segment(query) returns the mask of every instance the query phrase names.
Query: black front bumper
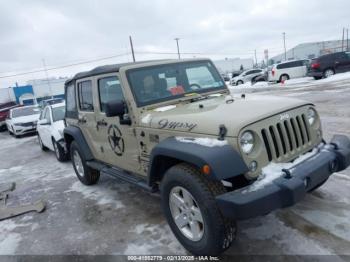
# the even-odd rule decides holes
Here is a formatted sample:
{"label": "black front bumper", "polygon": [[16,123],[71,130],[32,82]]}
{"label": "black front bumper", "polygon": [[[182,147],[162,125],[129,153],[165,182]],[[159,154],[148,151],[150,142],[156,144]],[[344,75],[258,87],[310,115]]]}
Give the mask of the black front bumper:
{"label": "black front bumper", "polygon": [[266,214],[276,209],[291,206],[302,199],[307,193],[326,181],[332,173],[343,170],[350,165],[350,141],[348,137],[338,135],[333,137],[331,143],[318,148],[318,152],[302,162],[289,169],[283,169],[284,176],[279,177],[271,183],[262,188],[255,191],[249,191],[250,186],[243,188],[217,196],[216,199],[220,209],[224,216],[239,220],[250,218]]}

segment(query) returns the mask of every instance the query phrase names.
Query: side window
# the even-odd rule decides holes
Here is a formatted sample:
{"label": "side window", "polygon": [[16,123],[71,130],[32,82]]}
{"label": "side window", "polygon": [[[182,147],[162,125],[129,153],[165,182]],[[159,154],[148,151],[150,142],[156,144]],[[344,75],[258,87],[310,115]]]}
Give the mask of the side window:
{"label": "side window", "polygon": [[46,109],[45,109],[41,111],[39,119],[41,120],[44,119]]}
{"label": "side window", "polygon": [[92,83],[91,80],[87,80],[89,81],[85,81],[78,83],[79,104],[79,106],[80,110],[85,111],[92,111],[94,110],[93,103],[92,87]]}
{"label": "side window", "polygon": [[69,117],[76,118],[77,116],[77,111],[76,98],[74,84],[72,84],[66,87],[66,116]]}
{"label": "side window", "polygon": [[46,108],[44,118],[48,121],[46,122],[51,123],[50,112],[49,108]]}
{"label": "side window", "polygon": [[98,80],[98,84],[100,108],[101,112],[105,112],[106,104],[111,101],[122,100],[124,99],[124,94],[123,96],[122,90],[119,79],[115,76],[111,76],[111,77],[102,78]]}

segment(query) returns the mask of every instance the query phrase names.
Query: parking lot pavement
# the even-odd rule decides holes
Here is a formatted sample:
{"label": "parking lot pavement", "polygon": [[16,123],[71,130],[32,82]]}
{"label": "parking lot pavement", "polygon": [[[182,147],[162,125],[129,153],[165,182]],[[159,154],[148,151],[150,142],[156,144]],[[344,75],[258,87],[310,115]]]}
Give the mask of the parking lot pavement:
{"label": "parking lot pavement", "polygon": [[[99,184],[89,187],[83,185],[77,180],[70,162],[59,163],[52,152],[41,152],[36,136],[16,139],[5,133],[0,133],[0,183],[17,182],[17,188],[10,196],[9,205],[44,199],[47,204],[46,212],[40,214],[30,213],[0,222],[0,254],[176,254],[187,254],[174,237],[166,223],[161,211],[159,197],[145,192],[126,183],[107,177],[101,177]],[[265,216],[240,222],[236,242],[225,254],[350,254],[350,169],[334,174],[324,186],[308,196],[294,207],[277,211]],[[270,94],[305,99],[316,104],[322,118],[324,136],[328,141],[334,133],[350,135],[350,81],[339,81],[335,83],[312,84],[307,86],[297,85],[286,89],[278,85],[272,88],[249,89],[248,93],[259,92],[264,95]]]}

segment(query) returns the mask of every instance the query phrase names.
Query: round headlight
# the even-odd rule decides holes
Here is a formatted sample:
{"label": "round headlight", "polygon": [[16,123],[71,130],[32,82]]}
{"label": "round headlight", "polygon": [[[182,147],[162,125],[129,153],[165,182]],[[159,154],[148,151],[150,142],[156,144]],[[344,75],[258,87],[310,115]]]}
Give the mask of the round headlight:
{"label": "round headlight", "polygon": [[250,131],[245,131],[241,136],[240,141],[240,145],[242,149],[242,150],[245,154],[249,154],[253,150],[254,146],[254,136],[252,132]]}
{"label": "round headlight", "polygon": [[312,125],[314,124],[317,116],[316,112],[313,108],[309,108],[307,112],[307,116],[309,124]]}

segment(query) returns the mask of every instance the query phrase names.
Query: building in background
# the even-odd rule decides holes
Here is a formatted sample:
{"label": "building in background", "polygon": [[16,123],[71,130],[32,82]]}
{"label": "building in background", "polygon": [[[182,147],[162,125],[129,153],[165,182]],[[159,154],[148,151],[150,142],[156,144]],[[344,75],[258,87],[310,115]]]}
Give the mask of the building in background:
{"label": "building in background", "polygon": [[[345,51],[350,42],[347,46],[347,39],[343,42],[340,40],[334,40],[332,41],[325,41],[319,42],[303,43],[298,45],[287,51],[286,54],[287,60],[300,59],[311,59],[325,54],[343,51]],[[269,59],[269,64],[278,63],[284,60],[284,53],[282,53]]]}
{"label": "building in background", "polygon": [[38,103],[42,100],[52,98],[64,98],[64,83],[69,78],[52,78],[50,79],[38,79],[27,81],[27,84],[23,86],[19,86],[16,82],[16,86],[7,88],[0,88],[0,103],[4,103],[12,101],[21,104],[33,104]]}
{"label": "building in background", "polygon": [[229,59],[231,58],[228,58],[224,60],[219,60],[213,61],[215,65],[218,69],[220,73],[224,74],[228,74],[233,72],[240,71],[243,67],[243,70],[249,69],[253,68],[254,64],[254,63],[253,59],[249,58],[245,59],[235,58]]}

